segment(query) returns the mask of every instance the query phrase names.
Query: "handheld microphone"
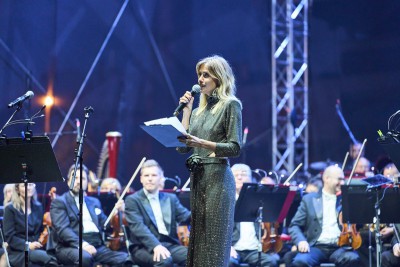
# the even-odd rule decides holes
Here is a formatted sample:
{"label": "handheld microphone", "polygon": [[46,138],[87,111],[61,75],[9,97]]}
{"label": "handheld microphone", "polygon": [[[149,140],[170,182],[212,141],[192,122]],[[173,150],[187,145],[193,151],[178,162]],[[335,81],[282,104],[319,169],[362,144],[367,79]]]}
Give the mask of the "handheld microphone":
{"label": "handheld microphone", "polygon": [[31,91],[27,91],[23,96],[17,98],[17,99],[13,101],[8,104],[8,108],[9,108],[13,107],[17,105],[21,105],[26,99],[31,99],[34,95],[35,94]]}
{"label": "handheld microphone", "polygon": [[[201,88],[200,87],[198,84],[194,84],[196,85],[193,85],[191,92],[190,92],[193,97],[199,93],[200,93]],[[175,110],[173,114],[173,116],[177,116],[184,108],[186,105],[186,103],[181,103]]]}

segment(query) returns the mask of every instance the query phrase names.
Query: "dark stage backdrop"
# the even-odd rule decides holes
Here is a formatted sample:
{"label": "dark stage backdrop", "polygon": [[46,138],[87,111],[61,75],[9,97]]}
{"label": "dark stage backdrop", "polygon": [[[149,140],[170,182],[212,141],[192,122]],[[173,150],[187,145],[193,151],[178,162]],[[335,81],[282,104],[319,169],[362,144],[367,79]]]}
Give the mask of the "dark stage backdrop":
{"label": "dark stage backdrop", "polygon": [[[271,112],[270,1],[260,0],[217,0],[191,1],[131,0],[123,14],[71,115],[71,119],[80,118],[83,123],[84,106],[91,106],[96,110],[88,122],[83,161],[92,169],[96,170],[100,150],[107,131],[120,131],[123,135],[120,152],[118,174],[122,184],[126,184],[142,157],[154,158],[163,166],[166,176],[178,176],[186,181],[188,173],[184,166],[185,155],[178,155],[174,149],[165,149],[138,127],[143,121],[170,116],[177,104],[179,96],[196,82],[195,64],[201,58],[214,54],[222,55],[232,64],[237,80],[238,96],[243,102],[243,126],[249,127],[248,145],[240,158],[234,159],[232,163],[245,161],[253,168],[271,169]],[[400,19],[396,12],[400,7],[400,1],[351,0],[313,0],[310,9],[309,29],[310,105],[310,162],[328,160],[342,161],[350,141],[335,111],[336,100],[341,99],[344,114],[357,139],[368,138],[367,157],[374,160],[383,152],[376,142],[376,129],[386,130],[387,118],[399,108],[400,92],[397,88],[400,75],[399,25]],[[7,103],[29,90],[34,91],[35,97],[25,105],[18,118],[26,117],[38,110],[44,93],[34,84],[27,84],[28,72],[45,88],[52,88],[56,99],[55,107],[51,108],[50,131],[58,130],[89,70],[123,2],[114,0],[55,1],[51,0],[0,0],[0,124],[4,124],[13,111],[6,109]],[[64,176],[74,157],[75,135],[62,135],[54,148],[61,169]],[[45,124],[42,118],[32,128],[35,135],[43,135]],[[4,131],[9,136],[18,136],[24,126],[15,126]],[[39,191],[48,191],[49,186],[39,185]],[[67,124],[63,131],[73,131],[72,125]],[[138,178],[133,184],[136,189],[140,187]],[[66,186],[58,185],[60,192],[66,190]]]}

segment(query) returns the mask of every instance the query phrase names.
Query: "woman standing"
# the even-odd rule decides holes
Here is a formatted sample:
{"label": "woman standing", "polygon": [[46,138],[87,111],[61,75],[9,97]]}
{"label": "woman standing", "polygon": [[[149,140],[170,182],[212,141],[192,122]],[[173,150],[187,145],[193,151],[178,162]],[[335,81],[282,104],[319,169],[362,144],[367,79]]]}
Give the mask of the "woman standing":
{"label": "woman standing", "polygon": [[[25,232],[25,203],[24,199],[25,195],[25,187],[23,183],[16,184],[11,199],[11,203],[5,207],[3,223],[4,225],[5,238],[8,244],[8,249],[10,264],[16,267],[24,266]],[[56,261],[46,253],[46,251],[42,249],[43,245],[37,241],[43,229],[43,209],[41,204],[36,201],[36,193],[35,184],[29,183],[27,188],[28,212],[28,230],[29,252],[29,263],[37,264],[41,266],[56,266]]]}
{"label": "woman standing", "polygon": [[187,147],[177,149],[180,153],[186,153],[193,149],[193,154],[185,163],[191,172],[191,202],[192,218],[189,249],[188,253],[187,266],[194,267],[198,266],[219,267],[228,266],[229,262],[233,222],[235,195],[235,181],[229,165],[228,157],[239,157],[242,137],[242,126],[241,103],[235,96],[236,89],[234,76],[231,67],[225,59],[219,56],[211,56],[201,60],[195,65],[201,92],[199,107],[192,111],[193,98],[188,91],[180,99],[179,103],[187,103],[183,111],[182,123],[189,135],[179,141],[185,142]]}

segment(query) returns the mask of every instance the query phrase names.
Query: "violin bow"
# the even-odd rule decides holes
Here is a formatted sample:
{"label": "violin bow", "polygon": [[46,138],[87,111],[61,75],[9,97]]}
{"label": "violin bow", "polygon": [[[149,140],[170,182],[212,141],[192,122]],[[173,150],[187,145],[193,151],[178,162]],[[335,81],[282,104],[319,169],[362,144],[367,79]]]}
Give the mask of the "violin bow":
{"label": "violin bow", "polygon": [[289,183],[292,178],[298,170],[302,167],[303,163],[300,163],[292,173],[283,184],[284,185],[289,185]]}
{"label": "violin bow", "polygon": [[349,152],[346,152],[346,153],[343,164],[342,165],[342,169],[341,167],[342,171],[344,171],[344,168],[347,162],[348,156],[349,156]]}
{"label": "violin bow", "polygon": [[[137,168],[132,176],[130,180],[126,186],[123,192],[120,196],[118,200],[119,202],[119,200],[123,199],[126,193],[129,189],[131,184],[137,175],[141,167],[146,159],[144,156],[143,158],[139,164]],[[117,210],[115,206],[114,207],[109,216],[105,222],[104,224],[104,228],[106,227],[111,219],[114,215],[116,211]]]}
{"label": "violin bow", "polygon": [[359,160],[365,145],[367,141],[367,139],[364,139],[364,140],[361,147],[356,159],[355,163],[354,164],[348,180],[347,185],[350,185],[351,180],[354,173],[354,172]]}

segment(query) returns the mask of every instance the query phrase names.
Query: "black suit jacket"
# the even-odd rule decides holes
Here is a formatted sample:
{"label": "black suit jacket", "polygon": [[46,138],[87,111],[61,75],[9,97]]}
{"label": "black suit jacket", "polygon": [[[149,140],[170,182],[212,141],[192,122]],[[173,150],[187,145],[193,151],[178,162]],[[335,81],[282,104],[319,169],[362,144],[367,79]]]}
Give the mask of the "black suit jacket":
{"label": "black suit jacket", "polygon": [[[294,217],[293,218],[289,227],[289,233],[291,237],[294,244],[297,245],[301,241],[307,241],[312,247],[316,242],[321,234],[322,230],[323,216],[323,211],[322,190],[317,193],[310,193],[304,196]],[[340,208],[340,199],[338,196],[336,207],[337,215]]]}
{"label": "black suit jacket", "polygon": [[[3,223],[3,227],[4,231],[5,239],[9,246],[11,250],[23,252],[24,251],[25,245],[25,214],[22,210],[18,211],[11,203],[5,207]],[[43,229],[43,209],[42,205],[38,202],[32,200],[31,209],[31,213],[28,218],[28,242],[38,241],[40,235]]]}
{"label": "black suit jacket", "polygon": [[[79,210],[74,198],[69,191],[61,196],[53,200],[51,204],[50,213],[53,227],[56,233],[54,238],[57,242],[57,248],[66,247],[71,247],[78,248],[79,244]],[[104,223],[107,218],[103,212],[101,205],[98,199],[91,197],[85,196],[84,200],[94,223],[101,233]]]}
{"label": "black suit jacket", "polygon": [[160,204],[163,215],[164,222],[169,234],[168,236],[164,236],[159,233],[154,215],[150,204],[142,188],[141,190],[127,197],[125,201],[125,213],[127,221],[129,225],[131,246],[132,246],[133,250],[144,248],[151,252],[152,252],[153,248],[163,242],[167,242],[179,244],[177,233],[177,223],[185,222],[188,221],[191,215],[190,211],[183,207],[176,196],[177,195],[160,192],[159,197]]}

